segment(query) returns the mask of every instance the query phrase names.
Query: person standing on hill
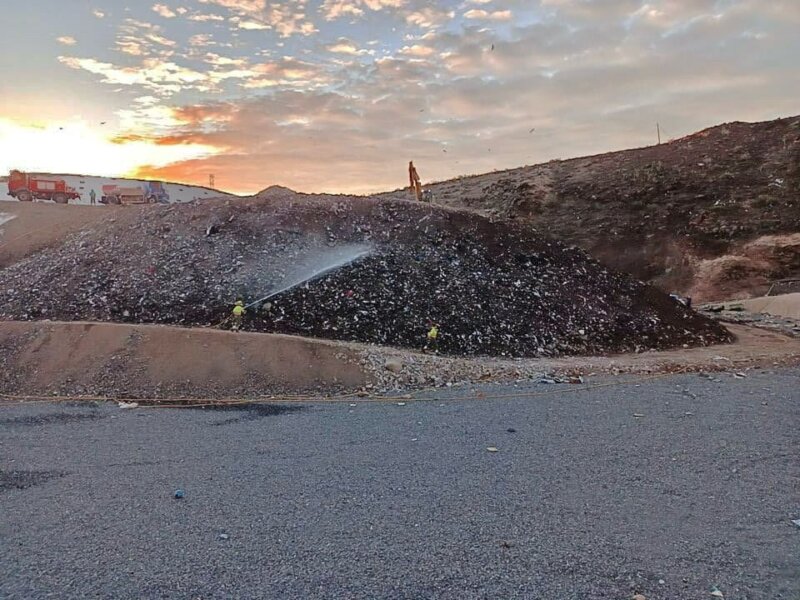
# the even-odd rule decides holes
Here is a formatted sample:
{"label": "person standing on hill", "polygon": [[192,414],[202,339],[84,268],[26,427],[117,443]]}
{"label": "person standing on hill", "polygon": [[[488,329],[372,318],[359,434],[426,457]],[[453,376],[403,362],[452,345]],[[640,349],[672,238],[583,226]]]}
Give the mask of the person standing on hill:
{"label": "person standing on hill", "polygon": [[95,205],[96,203],[96,193],[94,189],[91,189],[90,194],[90,203],[91,205]]}

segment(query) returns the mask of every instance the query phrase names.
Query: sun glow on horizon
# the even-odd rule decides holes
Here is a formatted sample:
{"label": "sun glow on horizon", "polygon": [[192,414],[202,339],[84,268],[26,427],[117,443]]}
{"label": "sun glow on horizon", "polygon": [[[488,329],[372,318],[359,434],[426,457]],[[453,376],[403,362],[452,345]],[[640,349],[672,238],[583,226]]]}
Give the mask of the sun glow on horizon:
{"label": "sun glow on horizon", "polygon": [[161,145],[145,139],[120,142],[112,140],[114,136],[91,128],[86,122],[77,121],[56,125],[21,124],[7,119],[0,118],[0,174],[5,174],[12,169],[35,172],[82,173],[101,176],[118,177],[126,176],[145,166],[163,167],[174,163],[193,159],[210,157],[219,153],[223,150],[209,145],[193,144]]}

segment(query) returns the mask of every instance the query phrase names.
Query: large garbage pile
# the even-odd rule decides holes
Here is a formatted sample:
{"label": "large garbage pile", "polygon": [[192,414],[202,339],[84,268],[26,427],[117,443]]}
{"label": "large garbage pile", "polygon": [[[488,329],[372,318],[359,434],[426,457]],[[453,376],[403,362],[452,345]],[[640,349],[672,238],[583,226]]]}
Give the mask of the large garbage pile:
{"label": "large garbage pile", "polygon": [[493,222],[473,214],[397,200],[378,201],[353,197],[296,196],[153,207],[134,220],[108,224],[73,236],[62,246],[44,251],[0,272],[0,318],[138,322],[223,327],[238,296],[250,305],[242,323],[245,330],[277,332],[417,348],[423,347],[430,322],[440,324],[439,351],[456,355],[550,356],[695,346],[729,341],[730,335],[718,323],[699,315],[655,289],[604,267],[581,252],[538,234],[528,226]]}

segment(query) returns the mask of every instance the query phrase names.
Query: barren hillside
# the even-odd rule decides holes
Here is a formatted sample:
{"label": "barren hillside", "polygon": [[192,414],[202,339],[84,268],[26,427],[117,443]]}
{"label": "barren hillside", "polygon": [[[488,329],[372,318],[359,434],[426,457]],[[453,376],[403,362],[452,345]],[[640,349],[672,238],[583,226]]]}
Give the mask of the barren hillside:
{"label": "barren hillside", "polygon": [[[627,271],[666,290],[677,290],[701,300],[751,296],[766,292],[772,280],[800,275],[800,116],[761,123],[729,123],[657,146],[568,160],[464,178],[428,185],[437,203],[472,209],[494,218],[527,220],[540,230],[580,246],[611,267]],[[405,191],[387,193],[379,197],[408,197]]]}

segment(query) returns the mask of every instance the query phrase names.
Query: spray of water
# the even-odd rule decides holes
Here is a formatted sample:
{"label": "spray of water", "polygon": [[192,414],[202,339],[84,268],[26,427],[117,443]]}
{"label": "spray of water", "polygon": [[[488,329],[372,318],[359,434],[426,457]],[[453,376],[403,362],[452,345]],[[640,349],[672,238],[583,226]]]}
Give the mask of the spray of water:
{"label": "spray of water", "polygon": [[318,278],[330,272],[350,264],[372,253],[374,249],[366,244],[341,246],[333,249],[327,249],[323,252],[310,254],[298,262],[297,267],[290,272],[275,288],[263,297],[247,305],[246,308],[254,306],[295,287]]}

